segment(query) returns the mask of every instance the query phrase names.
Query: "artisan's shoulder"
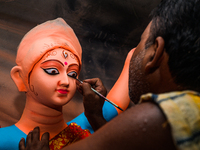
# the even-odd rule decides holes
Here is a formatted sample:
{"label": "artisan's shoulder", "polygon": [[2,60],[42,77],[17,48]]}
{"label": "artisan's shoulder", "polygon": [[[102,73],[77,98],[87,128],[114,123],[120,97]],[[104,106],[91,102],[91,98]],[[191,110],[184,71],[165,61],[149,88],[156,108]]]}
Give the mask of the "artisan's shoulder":
{"label": "artisan's shoulder", "polygon": [[90,149],[94,147],[93,149],[100,150],[105,149],[103,150],[108,150],[112,149],[119,150],[123,149],[124,150],[134,149],[151,150],[171,150],[175,149],[172,139],[170,126],[168,124],[164,115],[160,109],[155,103],[150,102],[146,102],[134,106],[128,109],[103,126],[93,134],[85,139],[70,146],[66,149],[75,149],[80,147],[84,150]]}
{"label": "artisan's shoulder", "polygon": [[174,143],[172,139],[171,130],[170,126],[163,112],[158,105],[152,102],[145,102],[138,104],[130,108],[125,112],[119,115],[119,118],[116,119],[116,121],[119,120],[124,123],[118,123],[119,127],[120,125],[122,129],[126,128],[130,131],[125,133],[124,138],[126,137],[130,137],[132,139],[131,143],[133,143],[133,144],[129,146],[138,149],[163,149],[161,150],[168,149],[175,149]]}
{"label": "artisan's shoulder", "polygon": [[134,106],[133,106],[126,111],[123,115],[127,117],[131,120],[137,121],[136,122],[141,124],[141,123],[148,127],[159,125],[167,122],[165,121],[167,121],[165,116],[162,111],[158,105],[152,102],[143,102]]}

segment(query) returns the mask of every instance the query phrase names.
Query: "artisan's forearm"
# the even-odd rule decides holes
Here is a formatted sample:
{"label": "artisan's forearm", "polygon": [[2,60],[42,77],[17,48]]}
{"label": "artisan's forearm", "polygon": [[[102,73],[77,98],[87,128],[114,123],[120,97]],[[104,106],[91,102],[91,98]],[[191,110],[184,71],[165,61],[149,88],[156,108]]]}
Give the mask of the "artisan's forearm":
{"label": "artisan's forearm", "polygon": [[98,130],[98,129],[107,123],[107,122],[104,118],[102,114],[97,115],[89,113],[85,113],[85,117],[86,116],[94,131]]}

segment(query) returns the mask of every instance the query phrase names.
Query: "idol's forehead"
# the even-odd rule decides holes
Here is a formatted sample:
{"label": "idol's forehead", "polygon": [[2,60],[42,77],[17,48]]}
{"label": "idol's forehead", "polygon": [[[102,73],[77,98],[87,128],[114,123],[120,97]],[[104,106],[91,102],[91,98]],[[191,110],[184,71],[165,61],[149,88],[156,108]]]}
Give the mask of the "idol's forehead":
{"label": "idol's forehead", "polygon": [[77,71],[80,72],[79,65],[80,65],[78,60],[76,56],[73,53],[68,50],[61,48],[57,48],[55,49],[50,51],[46,53],[38,63],[38,65],[43,64],[47,62],[55,63],[59,62],[63,67],[68,68],[69,66],[76,65],[78,69]]}

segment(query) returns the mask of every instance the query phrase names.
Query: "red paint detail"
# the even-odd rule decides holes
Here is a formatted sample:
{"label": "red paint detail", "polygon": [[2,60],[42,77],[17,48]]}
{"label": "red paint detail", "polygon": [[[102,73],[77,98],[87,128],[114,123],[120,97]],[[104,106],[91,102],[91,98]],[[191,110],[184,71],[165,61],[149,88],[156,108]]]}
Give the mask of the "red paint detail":
{"label": "red paint detail", "polygon": [[60,89],[56,91],[60,92],[58,93],[64,94],[68,94],[70,92],[68,90]]}

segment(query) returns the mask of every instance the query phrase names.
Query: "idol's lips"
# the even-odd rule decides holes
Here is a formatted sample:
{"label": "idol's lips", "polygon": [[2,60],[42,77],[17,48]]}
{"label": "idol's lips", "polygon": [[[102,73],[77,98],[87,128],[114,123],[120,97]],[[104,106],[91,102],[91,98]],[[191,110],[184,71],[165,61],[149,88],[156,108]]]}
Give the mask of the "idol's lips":
{"label": "idol's lips", "polygon": [[57,91],[62,94],[66,94],[70,92],[69,91],[65,89],[58,89]]}

